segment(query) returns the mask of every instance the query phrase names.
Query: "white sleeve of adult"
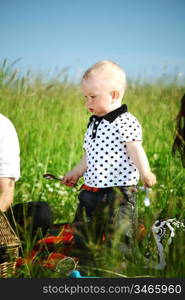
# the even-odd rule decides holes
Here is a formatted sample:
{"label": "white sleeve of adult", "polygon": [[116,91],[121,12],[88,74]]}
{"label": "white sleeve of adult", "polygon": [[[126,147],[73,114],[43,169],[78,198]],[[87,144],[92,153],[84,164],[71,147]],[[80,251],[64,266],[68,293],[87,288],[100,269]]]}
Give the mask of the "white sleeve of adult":
{"label": "white sleeve of adult", "polygon": [[1,130],[0,135],[0,177],[6,177],[15,178],[16,182],[19,179],[20,175],[20,150],[18,137],[14,126],[11,121],[2,115],[0,115],[0,126]]}

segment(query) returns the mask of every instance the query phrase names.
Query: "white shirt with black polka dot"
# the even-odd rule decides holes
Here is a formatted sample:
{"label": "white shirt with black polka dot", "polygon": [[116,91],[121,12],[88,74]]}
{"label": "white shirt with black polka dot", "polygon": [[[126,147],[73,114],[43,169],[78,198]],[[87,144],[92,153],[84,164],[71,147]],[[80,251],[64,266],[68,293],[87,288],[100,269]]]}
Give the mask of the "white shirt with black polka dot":
{"label": "white shirt with black polka dot", "polygon": [[[84,175],[85,184],[89,186],[103,188],[115,186],[126,186],[137,185],[139,178],[139,172],[131,159],[127,151],[127,142],[134,141],[142,141],[142,129],[137,119],[133,115],[127,112],[121,114],[111,122],[103,118],[101,121],[93,120],[87,130],[84,139],[84,148],[87,158],[87,170]],[[92,137],[94,133],[95,137],[93,139]]]}

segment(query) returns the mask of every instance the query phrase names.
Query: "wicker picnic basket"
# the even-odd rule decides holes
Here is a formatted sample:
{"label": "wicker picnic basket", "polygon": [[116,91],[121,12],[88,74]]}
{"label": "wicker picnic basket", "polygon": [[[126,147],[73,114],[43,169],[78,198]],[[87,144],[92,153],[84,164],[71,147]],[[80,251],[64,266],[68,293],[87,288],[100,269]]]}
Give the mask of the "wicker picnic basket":
{"label": "wicker picnic basket", "polygon": [[11,277],[15,273],[16,261],[17,258],[19,254],[19,250],[21,243],[19,239],[12,228],[7,218],[4,213],[0,210],[0,278],[4,278]]}

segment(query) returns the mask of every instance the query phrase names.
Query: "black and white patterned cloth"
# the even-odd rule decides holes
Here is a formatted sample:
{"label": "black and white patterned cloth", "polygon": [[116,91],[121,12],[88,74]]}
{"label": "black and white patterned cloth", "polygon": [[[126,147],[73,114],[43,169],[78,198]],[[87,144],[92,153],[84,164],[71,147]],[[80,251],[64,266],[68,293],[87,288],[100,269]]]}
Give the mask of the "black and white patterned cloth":
{"label": "black and white patterned cloth", "polygon": [[127,142],[134,141],[142,141],[142,129],[137,119],[127,111],[127,105],[122,105],[122,106],[102,117],[91,116],[85,136],[84,141],[84,147],[87,157],[87,170],[84,174],[85,184],[89,186],[104,188],[115,186],[126,186],[137,185],[139,178],[139,172],[131,159],[127,151]]}

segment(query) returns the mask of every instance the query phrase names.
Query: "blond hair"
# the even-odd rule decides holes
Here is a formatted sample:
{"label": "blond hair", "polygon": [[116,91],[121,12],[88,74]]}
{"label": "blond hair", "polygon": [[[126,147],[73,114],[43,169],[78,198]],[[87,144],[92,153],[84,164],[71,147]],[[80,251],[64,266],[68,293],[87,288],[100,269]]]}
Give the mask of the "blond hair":
{"label": "blond hair", "polygon": [[100,80],[104,80],[109,85],[111,89],[118,90],[120,94],[121,99],[122,98],[125,92],[126,86],[126,75],[123,69],[116,63],[110,60],[105,60],[96,63],[88,69],[87,69],[82,78],[82,80],[86,80],[91,79],[96,76],[99,76]]}

